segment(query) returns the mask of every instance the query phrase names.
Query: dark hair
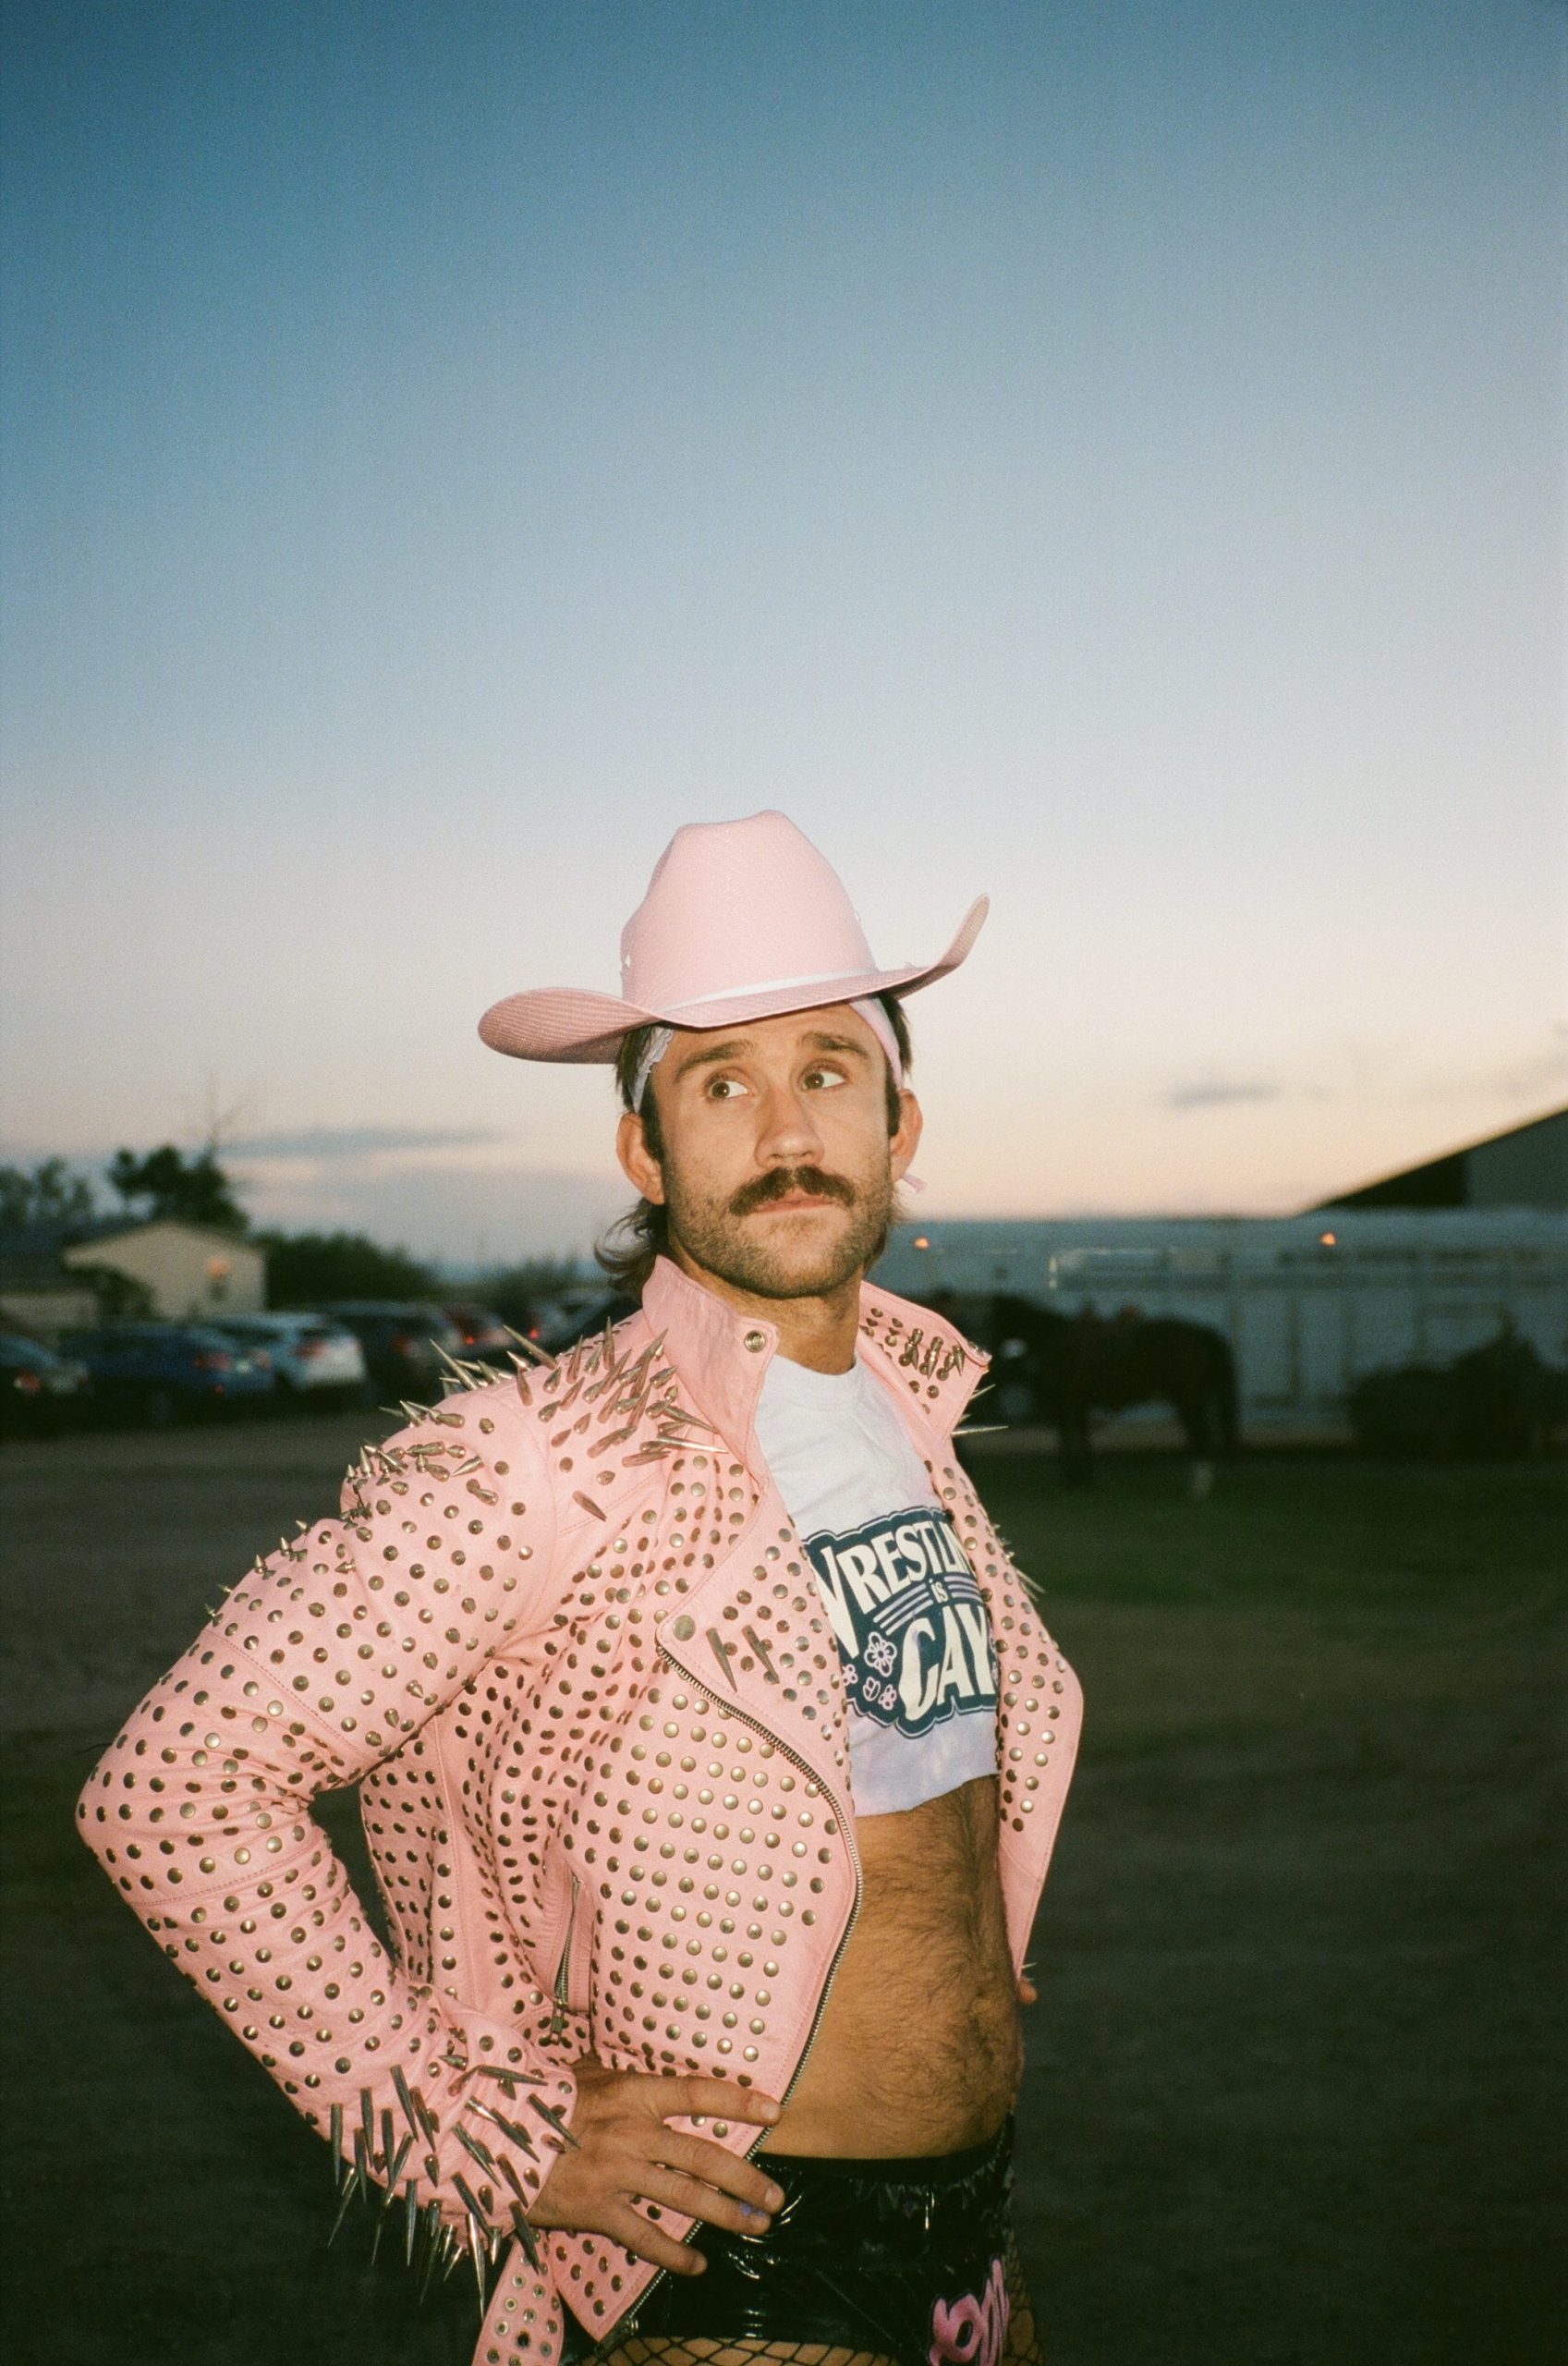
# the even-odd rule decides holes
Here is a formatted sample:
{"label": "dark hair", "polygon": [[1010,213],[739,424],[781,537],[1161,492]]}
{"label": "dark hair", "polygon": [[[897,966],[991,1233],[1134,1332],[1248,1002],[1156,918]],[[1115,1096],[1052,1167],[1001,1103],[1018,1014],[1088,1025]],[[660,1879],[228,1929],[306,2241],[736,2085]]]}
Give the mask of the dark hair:
{"label": "dark hair", "polygon": [[[640,1199],[635,1207],[614,1222],[595,1250],[596,1261],[618,1289],[639,1299],[658,1257],[668,1250],[668,1214],[665,1205]],[[623,1039],[615,1064],[615,1079],[624,1109],[632,1111],[634,1084],[653,1028],[649,1026],[633,1030]],[[877,998],[891,1025],[904,1074],[906,1079],[913,1060],[909,1027],[901,1002],[890,993]],[[662,1163],[665,1151],[650,1078],[640,1115],[645,1145],[653,1160]],[[890,1067],[884,1076],[889,1136],[897,1131],[901,1115],[899,1088]]]}

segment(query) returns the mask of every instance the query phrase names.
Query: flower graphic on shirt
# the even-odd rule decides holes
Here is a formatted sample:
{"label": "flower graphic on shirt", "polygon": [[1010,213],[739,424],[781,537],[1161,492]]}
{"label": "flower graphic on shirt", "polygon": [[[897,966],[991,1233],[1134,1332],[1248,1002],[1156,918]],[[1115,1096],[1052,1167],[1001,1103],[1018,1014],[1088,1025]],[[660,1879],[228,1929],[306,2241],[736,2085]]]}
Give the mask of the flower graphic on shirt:
{"label": "flower graphic on shirt", "polygon": [[896,1662],[896,1649],[891,1639],[881,1633],[873,1633],[865,1645],[865,1658],[869,1666],[879,1675],[884,1677],[891,1676]]}

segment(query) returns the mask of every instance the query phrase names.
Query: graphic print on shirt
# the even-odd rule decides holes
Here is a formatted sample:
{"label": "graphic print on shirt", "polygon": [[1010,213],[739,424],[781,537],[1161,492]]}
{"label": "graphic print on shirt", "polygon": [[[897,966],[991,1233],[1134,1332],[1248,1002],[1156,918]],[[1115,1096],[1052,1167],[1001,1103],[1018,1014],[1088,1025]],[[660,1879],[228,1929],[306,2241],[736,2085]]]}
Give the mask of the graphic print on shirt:
{"label": "graphic print on shirt", "polygon": [[914,1738],[954,1715],[982,1713],[995,1720],[996,1668],[984,1599],[947,1517],[934,1506],[916,1505],[844,1532],[821,1531],[804,1539],[840,1651],[850,1707],[877,1723]]}

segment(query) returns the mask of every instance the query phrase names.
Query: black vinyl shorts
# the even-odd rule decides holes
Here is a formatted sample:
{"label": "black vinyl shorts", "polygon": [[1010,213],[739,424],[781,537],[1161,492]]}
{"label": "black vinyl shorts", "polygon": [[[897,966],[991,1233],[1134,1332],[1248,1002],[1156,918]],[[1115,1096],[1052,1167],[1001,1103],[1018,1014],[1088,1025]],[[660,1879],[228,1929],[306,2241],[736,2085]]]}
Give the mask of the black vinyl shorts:
{"label": "black vinyl shorts", "polygon": [[[608,2352],[631,2338],[767,2342],[771,2345],[821,2344],[891,2358],[903,2366],[996,2366],[1005,2348],[1013,2126],[1010,2119],[988,2144],[960,2153],[929,2157],[858,2160],[767,2153],[754,2157],[785,2195],[766,2233],[755,2237],[699,2225],[687,2238],[709,2261],[700,2276],[664,2275],[602,2347]],[[567,2366],[589,2356],[592,2339],[568,2319]]]}

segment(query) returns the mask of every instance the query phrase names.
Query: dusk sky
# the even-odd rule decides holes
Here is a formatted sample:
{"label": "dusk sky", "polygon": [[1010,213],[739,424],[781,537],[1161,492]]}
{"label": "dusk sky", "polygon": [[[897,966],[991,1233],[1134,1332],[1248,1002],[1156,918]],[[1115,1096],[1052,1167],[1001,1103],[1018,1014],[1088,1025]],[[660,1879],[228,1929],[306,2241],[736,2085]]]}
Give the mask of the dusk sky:
{"label": "dusk sky", "polygon": [[988,0],[691,5],[24,0],[5,9],[2,493],[4,1158],[200,1141],[213,1115],[259,1219],[359,1228],[459,1261],[579,1247],[627,1195],[612,1165],[609,1072],[501,1060],[474,1033],[487,1003],[528,984],[615,986],[618,933],[675,826],[782,806],[838,866],[887,965],[935,955],[982,889],[994,912],[966,969],[913,1002],[927,1213],[1284,1210],[1532,1116],[1565,1099],[1564,256],[1568,11],[1541,0]]}

